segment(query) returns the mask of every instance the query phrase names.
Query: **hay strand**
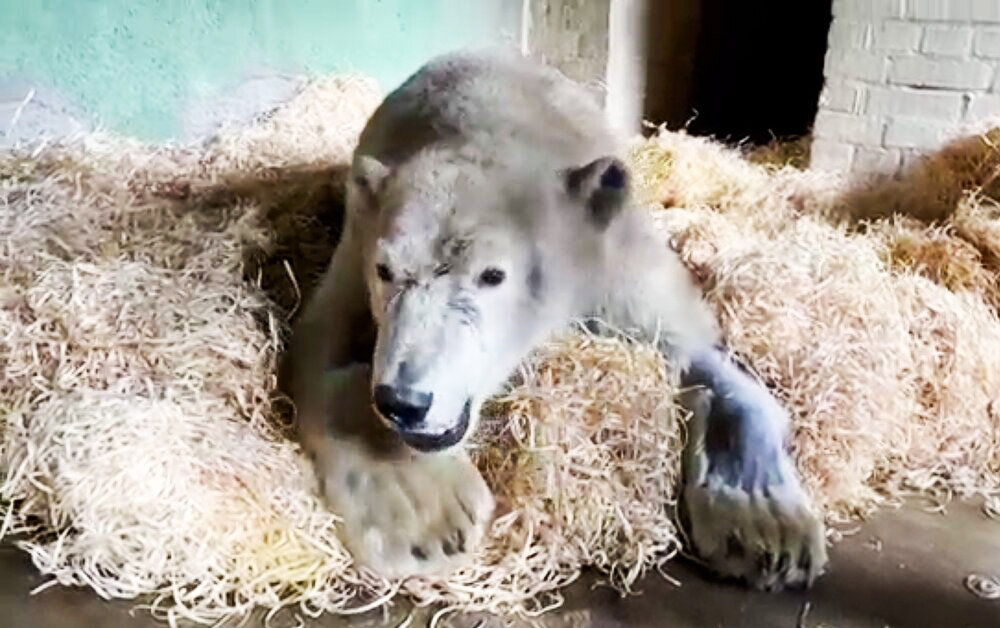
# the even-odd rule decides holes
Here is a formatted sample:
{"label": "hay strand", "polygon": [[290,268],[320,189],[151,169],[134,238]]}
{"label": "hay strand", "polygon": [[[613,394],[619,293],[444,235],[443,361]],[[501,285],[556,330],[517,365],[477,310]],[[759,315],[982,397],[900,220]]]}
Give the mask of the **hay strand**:
{"label": "hay strand", "polygon": [[[274,364],[287,336],[288,318],[308,294],[337,240],[343,170],[363,123],[378,102],[378,91],[365,79],[337,76],[309,84],[296,99],[249,126],[228,128],[203,146],[151,146],[97,132],[64,143],[0,155],[0,491],[4,506],[0,536],[13,537],[52,583],[87,586],[103,597],[135,599],[164,621],[216,622],[259,608],[294,608],[303,615],[363,613],[401,595],[444,616],[455,611],[489,611],[534,616],[561,605],[560,590],[592,565],[623,593],[682,550],[674,515],[685,415],[674,404],[677,376],[650,346],[573,328],[537,349],[490,408],[472,453],[502,508],[474,562],[446,578],[388,582],[356,568],[336,537],[337,517],[320,504],[302,454],[289,435],[287,407],[275,391]],[[894,184],[851,190],[838,178],[746,157],[708,140],[662,131],[630,147],[637,192],[702,285],[733,349],[771,386],[793,415],[792,449],[807,487],[833,523],[851,521],[912,491],[938,499],[1000,493],[1000,322],[997,318],[1000,235],[995,189],[996,156],[985,134],[926,162],[915,174],[932,193],[909,217],[897,212],[914,198]]]}

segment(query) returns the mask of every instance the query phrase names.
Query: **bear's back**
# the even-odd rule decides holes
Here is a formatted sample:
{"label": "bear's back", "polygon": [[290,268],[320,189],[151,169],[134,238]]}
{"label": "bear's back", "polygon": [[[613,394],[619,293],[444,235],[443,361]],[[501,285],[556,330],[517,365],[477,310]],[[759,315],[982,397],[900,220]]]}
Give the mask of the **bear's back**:
{"label": "bear's back", "polygon": [[372,116],[361,135],[356,153],[373,156],[388,165],[400,164],[421,149],[433,145],[449,145],[476,152],[479,158],[506,161],[528,158],[547,161],[554,167],[577,166],[600,156],[618,153],[620,140],[611,131],[600,107],[588,91],[556,71],[511,54],[458,52],[440,56],[430,61],[387,96]]}

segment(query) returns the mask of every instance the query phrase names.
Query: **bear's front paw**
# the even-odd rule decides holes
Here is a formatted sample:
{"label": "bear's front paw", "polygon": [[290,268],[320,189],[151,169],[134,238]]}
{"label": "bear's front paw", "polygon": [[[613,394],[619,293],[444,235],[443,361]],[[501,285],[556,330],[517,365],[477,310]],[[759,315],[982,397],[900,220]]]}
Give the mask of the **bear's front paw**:
{"label": "bear's front paw", "polygon": [[363,450],[348,442],[329,442],[327,449],[316,456],[317,473],[323,495],[332,511],[344,519],[339,532],[346,547],[358,563],[385,577],[392,578],[420,575],[442,575],[466,563],[481,543],[494,512],[494,498],[478,470],[464,453],[427,455],[409,454],[394,460],[375,460]]}
{"label": "bear's front paw", "polygon": [[773,400],[760,403],[761,396],[720,398],[702,389],[688,394],[688,406],[691,410],[691,441],[686,452],[682,507],[693,548],[700,559],[713,571],[722,576],[739,580],[757,589],[808,588],[822,572],[827,562],[823,524],[801,486],[791,461],[775,431],[768,428],[774,424],[772,413],[781,411]]}
{"label": "bear's front paw", "polygon": [[823,571],[827,561],[822,522],[813,511],[807,498],[797,489],[758,487],[747,489],[713,478],[704,484],[685,485],[683,498],[692,542],[699,557],[711,570],[722,576],[739,580],[757,589],[773,591],[789,588],[808,588]]}

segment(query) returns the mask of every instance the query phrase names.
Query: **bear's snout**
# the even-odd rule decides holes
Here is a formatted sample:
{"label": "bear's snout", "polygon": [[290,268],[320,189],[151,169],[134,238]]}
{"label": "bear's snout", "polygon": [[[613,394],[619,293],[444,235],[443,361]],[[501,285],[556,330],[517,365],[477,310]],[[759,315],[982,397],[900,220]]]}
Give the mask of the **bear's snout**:
{"label": "bear's snout", "polygon": [[415,428],[422,424],[431,406],[433,399],[433,394],[419,391],[408,387],[400,387],[381,384],[375,386],[373,393],[374,404],[378,412],[400,430],[407,430]]}

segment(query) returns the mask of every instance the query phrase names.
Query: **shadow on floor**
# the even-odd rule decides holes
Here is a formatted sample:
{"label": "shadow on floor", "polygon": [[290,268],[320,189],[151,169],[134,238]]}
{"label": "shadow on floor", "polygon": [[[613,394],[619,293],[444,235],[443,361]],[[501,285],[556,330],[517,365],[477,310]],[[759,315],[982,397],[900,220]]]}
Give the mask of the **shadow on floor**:
{"label": "shadow on floor", "polygon": [[[953,504],[947,515],[929,514],[916,502],[896,511],[882,512],[832,549],[832,568],[809,593],[760,594],[706,579],[695,566],[678,561],[667,564],[666,571],[683,584],[678,587],[654,575],[641,584],[638,595],[624,599],[589,575],[568,589],[566,605],[535,623],[542,628],[650,628],[654,627],[709,628],[1000,628],[1000,600],[982,600],[965,589],[964,578],[971,573],[1000,574],[1000,522],[988,519],[975,504]],[[104,601],[87,590],[53,587],[31,597],[28,592],[43,581],[24,553],[5,545],[0,550],[0,624],[14,628],[149,628],[161,626],[144,611],[132,611],[133,603]],[[389,612],[351,620],[327,617],[305,623],[308,628],[398,627],[406,619],[407,610],[397,603]],[[494,628],[505,624],[497,619],[467,616],[448,618],[442,628]],[[420,612],[409,625],[415,628],[425,625],[430,615]],[[279,628],[296,624],[290,614],[272,624]],[[256,618],[243,624],[249,627],[262,624]]]}

